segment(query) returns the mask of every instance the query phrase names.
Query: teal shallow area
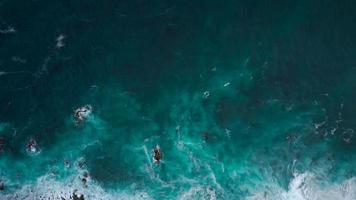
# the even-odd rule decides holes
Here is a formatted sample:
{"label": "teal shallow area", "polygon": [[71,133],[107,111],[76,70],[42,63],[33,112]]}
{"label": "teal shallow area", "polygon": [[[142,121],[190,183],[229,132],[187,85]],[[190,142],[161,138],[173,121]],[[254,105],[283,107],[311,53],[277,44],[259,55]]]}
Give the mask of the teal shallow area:
{"label": "teal shallow area", "polygon": [[[157,0],[107,1],[80,0],[43,1],[1,0],[0,5],[0,181],[5,187],[0,190],[0,199],[48,199],[68,200],[73,193],[83,194],[86,199],[264,199],[278,200],[321,199],[356,199],[356,105],[356,4],[350,1],[228,1],[161,1]],[[73,116],[75,109],[90,104],[94,110],[84,122],[77,126]],[[163,152],[163,161],[159,164],[153,162],[152,150],[157,144]],[[30,139],[37,140],[39,152],[33,154],[25,150]],[[88,174],[86,184],[81,180]]]}

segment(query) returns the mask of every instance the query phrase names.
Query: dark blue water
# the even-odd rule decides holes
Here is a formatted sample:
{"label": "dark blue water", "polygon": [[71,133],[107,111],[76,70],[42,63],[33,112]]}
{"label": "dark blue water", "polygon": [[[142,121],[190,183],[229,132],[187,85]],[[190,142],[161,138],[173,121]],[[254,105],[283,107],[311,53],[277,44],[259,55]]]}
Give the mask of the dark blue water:
{"label": "dark blue water", "polygon": [[[354,131],[356,127],[356,36],[356,5],[351,1],[160,1],[135,0],[131,1],[42,1],[2,0],[0,4],[0,199],[69,199],[74,193],[87,199],[331,199],[356,199],[356,140]],[[76,120],[75,111],[87,105],[91,108],[81,121]],[[152,150],[157,146],[161,147],[162,159],[159,163],[154,162]]]}

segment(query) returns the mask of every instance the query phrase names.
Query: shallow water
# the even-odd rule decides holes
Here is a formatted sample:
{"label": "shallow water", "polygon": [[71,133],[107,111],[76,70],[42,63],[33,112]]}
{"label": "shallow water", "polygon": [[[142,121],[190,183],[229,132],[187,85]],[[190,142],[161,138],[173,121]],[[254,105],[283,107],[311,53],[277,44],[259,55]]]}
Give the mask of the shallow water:
{"label": "shallow water", "polygon": [[[86,199],[318,199],[356,199],[356,140],[354,131],[356,127],[356,108],[353,103],[356,99],[356,60],[354,54],[356,47],[356,6],[346,1],[277,1],[272,4],[267,1],[135,1],[30,1],[2,0],[0,4],[0,154],[0,179],[6,186],[0,192],[0,199],[69,199],[73,192],[84,195]],[[84,121],[78,124],[73,116],[75,109],[89,104],[93,110]],[[152,150],[158,144],[163,154],[162,161],[158,164],[152,160]],[[28,143],[33,138],[37,143],[36,152],[28,152]]]}

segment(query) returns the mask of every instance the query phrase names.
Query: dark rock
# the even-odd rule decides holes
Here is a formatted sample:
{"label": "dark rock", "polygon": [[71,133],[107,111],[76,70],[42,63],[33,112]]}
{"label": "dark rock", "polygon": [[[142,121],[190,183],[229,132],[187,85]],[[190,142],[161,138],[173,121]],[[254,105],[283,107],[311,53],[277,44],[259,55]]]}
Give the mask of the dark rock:
{"label": "dark rock", "polygon": [[86,162],[85,159],[80,159],[78,162],[78,167],[82,169],[83,168],[86,166]]}
{"label": "dark rock", "polygon": [[0,179],[0,191],[4,190],[5,188],[5,186],[4,181],[3,183]]}
{"label": "dark rock", "polygon": [[153,157],[156,162],[159,163],[162,158],[162,154],[159,147],[157,146],[156,146],[153,151],[154,154]]}
{"label": "dark rock", "polygon": [[29,140],[27,144],[27,151],[30,153],[36,153],[38,150],[38,145],[36,140],[32,138],[32,139]]}
{"label": "dark rock", "polygon": [[69,167],[70,165],[70,161],[65,159],[64,161],[64,165],[65,167]]}
{"label": "dark rock", "polygon": [[2,137],[0,137],[0,152],[4,151],[5,147],[5,139]]}
{"label": "dark rock", "polygon": [[73,196],[73,200],[85,200],[83,194],[81,194],[78,198],[77,193],[76,195],[74,191]]}

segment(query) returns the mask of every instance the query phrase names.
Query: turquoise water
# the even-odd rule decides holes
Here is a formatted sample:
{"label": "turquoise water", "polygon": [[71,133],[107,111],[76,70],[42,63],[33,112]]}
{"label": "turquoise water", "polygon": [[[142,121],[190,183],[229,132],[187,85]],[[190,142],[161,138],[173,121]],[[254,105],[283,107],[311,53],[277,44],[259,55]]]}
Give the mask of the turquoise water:
{"label": "turquoise water", "polygon": [[[356,141],[354,131],[356,127],[356,59],[354,53],[356,49],[356,6],[350,1],[231,1],[140,1],[32,1],[2,0],[0,4],[0,181],[5,186],[0,192],[0,199],[70,199],[74,192],[86,199],[180,199],[356,199]],[[79,125],[73,116],[75,109],[89,104],[93,111]],[[152,160],[152,151],[157,144],[164,155],[159,165]],[[36,151],[30,153],[28,146],[30,140],[37,141]]]}

